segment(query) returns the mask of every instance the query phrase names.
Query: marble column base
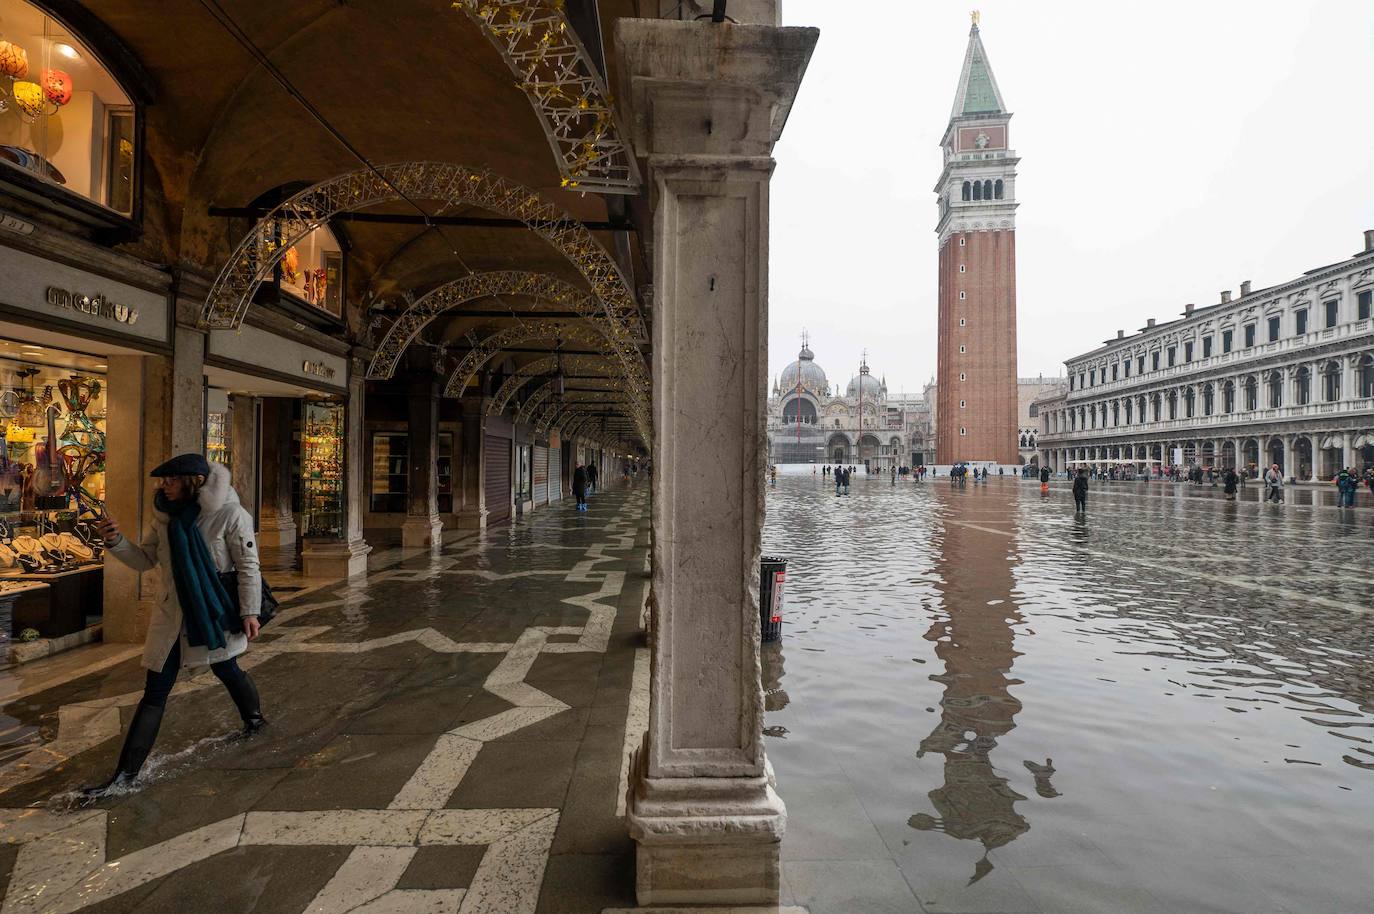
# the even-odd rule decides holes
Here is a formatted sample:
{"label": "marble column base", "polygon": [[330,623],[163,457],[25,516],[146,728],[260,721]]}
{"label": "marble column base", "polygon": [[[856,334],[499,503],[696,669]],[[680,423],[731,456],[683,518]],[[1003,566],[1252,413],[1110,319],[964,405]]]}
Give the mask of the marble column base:
{"label": "marble column base", "polygon": [[442,543],[442,519],[436,514],[424,516],[408,516],[402,526],[402,549],[437,549]]}
{"label": "marble column base", "polygon": [[455,514],[455,526],[459,529],[485,529],[487,525],[487,516],[488,512],[484,509],[475,509],[461,508]]}
{"label": "marble column base", "polygon": [[302,554],[303,573],[307,577],[332,578],[347,578],[364,574],[367,569],[367,556],[373,548],[361,538],[353,541],[307,538],[304,543]]}
{"label": "marble column base", "polygon": [[289,515],[276,515],[270,516],[265,514],[260,517],[260,527],[258,533],[258,541],[261,546],[284,546],[296,542],[297,530],[293,517]]}
{"label": "marble column base", "polygon": [[649,778],[644,774],[641,748],[633,762],[636,773],[630,793],[627,816],[630,835],[636,842],[636,892],[639,905],[683,904],[776,905],[780,899],[780,850],[786,819],[785,805],[775,792],[770,769],[764,777],[691,777]]}

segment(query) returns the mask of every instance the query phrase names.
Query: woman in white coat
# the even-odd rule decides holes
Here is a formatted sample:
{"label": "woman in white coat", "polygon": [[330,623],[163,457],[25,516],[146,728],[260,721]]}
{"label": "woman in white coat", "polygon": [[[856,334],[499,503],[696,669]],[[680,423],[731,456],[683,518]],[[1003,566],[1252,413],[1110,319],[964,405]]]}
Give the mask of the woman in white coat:
{"label": "woman in white coat", "polygon": [[[97,523],[111,555],[137,571],[157,570],[159,586],[145,642],[143,665],[147,670],[144,694],[136,710],[113,777],[105,784],[85,789],[85,795],[94,799],[134,781],[154,745],[168,698],[181,667],[208,666],[226,687],[243,720],[245,735],[256,733],[265,723],[256,686],[235,659],[258,634],[261,599],[261,578],[251,519],[231,487],[229,469],[198,454],[184,454],[167,461],[150,474],[159,479],[152,522],[140,546],[125,538],[112,518]],[[224,588],[220,574],[237,569],[238,605]]]}

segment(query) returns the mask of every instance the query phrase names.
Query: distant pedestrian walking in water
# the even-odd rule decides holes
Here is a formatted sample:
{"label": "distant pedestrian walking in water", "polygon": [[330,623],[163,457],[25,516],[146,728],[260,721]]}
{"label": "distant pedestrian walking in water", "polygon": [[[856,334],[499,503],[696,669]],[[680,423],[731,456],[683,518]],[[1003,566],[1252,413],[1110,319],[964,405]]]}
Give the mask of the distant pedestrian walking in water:
{"label": "distant pedestrian walking in water", "polygon": [[1359,481],[1356,475],[1347,468],[1341,471],[1336,481],[1340,498],[1339,503],[1341,507],[1355,507],[1355,497],[1359,487]]}
{"label": "distant pedestrian walking in water", "polygon": [[843,491],[846,496],[850,493],[850,488],[852,469],[853,468],[847,467],[842,470],[843,487]]}
{"label": "distant pedestrian walking in water", "polygon": [[576,511],[587,511],[586,497],[588,480],[586,467],[579,462],[574,469],[572,485],[573,491],[576,498]]}
{"label": "distant pedestrian walking in water", "polygon": [[1264,481],[1267,488],[1266,500],[1278,503],[1283,502],[1283,476],[1276,462],[1265,474]]}
{"label": "distant pedestrian walking in water", "polygon": [[1077,476],[1074,481],[1072,490],[1075,503],[1075,513],[1085,513],[1089,484],[1086,470],[1080,469]]}
{"label": "distant pedestrian walking in water", "polygon": [[1040,489],[1042,496],[1047,496],[1049,492],[1050,471],[1048,467],[1042,467],[1040,473],[1040,480],[1041,484]]}
{"label": "distant pedestrian walking in water", "polygon": [[1239,478],[1234,468],[1228,467],[1225,472],[1223,479],[1224,487],[1224,495],[1227,500],[1235,500],[1238,488]]}
{"label": "distant pedestrian walking in water", "polygon": [[837,498],[842,494],[843,476],[843,468],[837,465],[832,472],[835,488],[835,494]]}

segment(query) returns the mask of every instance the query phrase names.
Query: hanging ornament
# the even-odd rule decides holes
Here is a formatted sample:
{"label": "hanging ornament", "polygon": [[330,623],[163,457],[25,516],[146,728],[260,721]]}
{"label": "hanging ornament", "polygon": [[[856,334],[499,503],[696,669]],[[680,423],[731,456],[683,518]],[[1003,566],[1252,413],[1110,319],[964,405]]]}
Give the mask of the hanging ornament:
{"label": "hanging ornament", "polygon": [[42,72],[41,81],[43,91],[48,100],[58,107],[65,105],[71,100],[73,89],[73,84],[71,76],[63,70],[55,69],[46,69]]}
{"label": "hanging ornament", "polygon": [[13,94],[15,102],[21,112],[30,117],[40,117],[44,112],[47,100],[43,91],[36,83],[24,81],[16,81],[13,85]]}
{"label": "hanging ornament", "polygon": [[27,53],[24,48],[6,41],[0,41],[0,74],[14,79],[23,79],[28,75],[29,67]]}

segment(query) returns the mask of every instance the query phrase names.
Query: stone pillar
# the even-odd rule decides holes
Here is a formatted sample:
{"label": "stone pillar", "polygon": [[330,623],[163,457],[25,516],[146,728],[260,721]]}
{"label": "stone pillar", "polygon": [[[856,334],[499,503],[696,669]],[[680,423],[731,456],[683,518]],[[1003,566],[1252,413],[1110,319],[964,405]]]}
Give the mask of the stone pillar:
{"label": "stone pillar", "polygon": [[1285,435],[1281,437],[1282,444],[1283,464],[1281,468],[1282,472],[1285,477],[1297,479],[1295,436],[1291,435]]}
{"label": "stone pillar", "polygon": [[1353,442],[1353,436],[1351,432],[1346,431],[1341,433],[1342,461],[1340,469],[1353,468],[1355,461]]}
{"label": "stone pillar", "polygon": [[366,450],[364,446],[365,360],[351,355],[350,360],[345,422],[344,536],[339,539],[308,538],[303,546],[302,559],[304,574],[309,577],[342,578],[364,574],[367,569],[367,556],[372,549],[363,537],[362,522],[365,510],[364,465]]}
{"label": "stone pillar", "polygon": [[291,502],[291,456],[293,429],[293,401],[283,398],[262,398],[260,443],[261,449],[261,506],[259,514],[259,543],[263,546],[280,546],[294,543],[297,533]]}
{"label": "stone pillar", "polygon": [[[148,473],[165,459],[171,447],[171,359],[152,356],[113,355],[109,357],[106,384],[107,421],[106,512],[131,540],[140,540],[151,518],[152,485]],[[156,575],[149,574],[145,584],[140,573],[109,557],[104,561],[102,639],[107,642],[141,643],[145,636],[156,589]]]}
{"label": "stone pillar", "polygon": [[256,519],[258,515],[259,481],[258,397],[235,395],[230,397],[232,424],[230,431],[230,457],[232,485],[239,497],[244,508]]}
{"label": "stone pillar", "polygon": [[653,332],[653,588],[656,598],[648,734],[633,763],[627,825],[637,845],[636,889],[640,905],[773,905],[780,900],[780,844],[787,814],[773,784],[762,741],[758,582],[766,452],[768,215],[772,152],[818,36],[814,29],[776,27],[776,5],[764,3],[771,25],[747,24],[749,7],[732,12],[747,22],[722,25],[704,21],[617,20],[615,37],[635,150],[648,161],[655,293]]}
{"label": "stone pillar", "polygon": [[[442,523],[437,506],[438,401],[439,394],[437,378],[429,364],[425,364],[411,379],[408,395],[409,482],[407,500],[407,517],[402,527],[402,549],[434,549],[442,545]],[[421,353],[429,363],[428,353]]]}
{"label": "stone pillar", "polygon": [[1308,482],[1316,483],[1324,481],[1322,471],[1324,450],[1321,446],[1324,435],[1316,433],[1307,436],[1312,460]]}
{"label": "stone pillar", "polygon": [[172,362],[171,395],[171,447],[167,457],[184,453],[205,454],[204,363],[206,333],[194,327],[178,325],[174,329],[174,350]]}
{"label": "stone pillar", "polygon": [[487,524],[487,511],[485,503],[485,472],[483,418],[486,402],[485,398],[475,397],[462,400],[460,404],[462,418],[456,470],[459,496],[457,515],[457,527],[464,529],[484,529]]}

